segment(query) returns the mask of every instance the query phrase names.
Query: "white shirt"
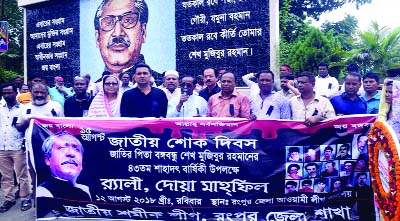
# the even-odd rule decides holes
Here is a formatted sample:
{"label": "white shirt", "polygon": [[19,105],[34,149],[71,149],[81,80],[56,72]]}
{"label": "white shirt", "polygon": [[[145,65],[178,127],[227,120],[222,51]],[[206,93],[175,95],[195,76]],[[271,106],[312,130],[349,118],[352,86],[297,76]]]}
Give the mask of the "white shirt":
{"label": "white shirt", "polygon": [[[16,103],[10,110],[8,107],[6,103],[1,105],[0,106],[0,132],[1,136],[0,143],[0,151],[5,150],[17,150],[21,149],[24,135],[24,133],[18,132],[18,131],[13,124],[13,122],[15,118],[15,120],[19,117],[22,107],[21,109],[22,104]],[[17,121],[14,122],[15,124]]]}
{"label": "white shirt", "polygon": [[272,92],[270,95],[263,100],[259,94],[256,95],[251,97],[250,104],[252,113],[257,116],[257,119],[290,119],[291,114],[288,100],[282,95],[281,94],[276,92]]}
{"label": "white shirt", "polygon": [[37,106],[32,104],[32,102],[22,106],[20,115],[17,121],[17,123],[21,123],[26,120],[33,117],[64,117],[63,109],[62,108],[60,104],[54,101],[50,100],[48,103],[41,106]]}
{"label": "white shirt", "polygon": [[250,88],[250,97],[252,97],[257,95],[261,92],[260,91],[259,87],[257,83],[249,79],[254,78],[255,78],[254,73],[250,73],[243,76],[242,77],[243,82]]}
{"label": "white shirt", "polygon": [[176,108],[180,100],[180,97],[176,97],[170,100],[168,103],[167,118],[174,117],[191,117],[199,115],[202,116],[206,116],[207,110],[207,102],[204,98],[194,94],[190,95],[187,101],[183,103],[182,107],[181,108],[179,113]]}
{"label": "white shirt", "polygon": [[330,98],[339,94],[339,85],[338,80],[334,77],[328,75],[324,78],[318,76],[314,79],[316,80],[314,90],[316,94],[329,98]]}
{"label": "white shirt", "polygon": [[176,98],[176,97],[180,98],[181,94],[181,88],[176,88],[173,92],[172,94],[167,88],[162,88],[161,91],[162,89],[165,93],[167,97],[168,101],[172,99],[172,98]]}

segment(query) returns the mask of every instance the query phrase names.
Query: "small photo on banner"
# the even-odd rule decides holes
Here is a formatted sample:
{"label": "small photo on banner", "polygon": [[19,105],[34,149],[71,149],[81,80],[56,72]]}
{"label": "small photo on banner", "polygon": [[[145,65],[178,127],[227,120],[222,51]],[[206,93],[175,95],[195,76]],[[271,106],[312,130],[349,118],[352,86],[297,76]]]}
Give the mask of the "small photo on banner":
{"label": "small photo on banner", "polygon": [[8,22],[6,21],[0,21],[0,53],[3,53],[7,51],[8,49]]}

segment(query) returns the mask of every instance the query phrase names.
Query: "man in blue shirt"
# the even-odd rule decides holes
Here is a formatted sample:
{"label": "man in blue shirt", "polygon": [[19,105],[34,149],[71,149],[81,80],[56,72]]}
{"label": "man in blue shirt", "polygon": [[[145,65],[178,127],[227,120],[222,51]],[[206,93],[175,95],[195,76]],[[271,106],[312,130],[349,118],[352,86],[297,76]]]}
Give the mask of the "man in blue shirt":
{"label": "man in blue shirt", "polygon": [[363,85],[365,93],[362,94],[361,97],[366,103],[367,105],[367,114],[378,114],[380,101],[381,94],[378,90],[379,82],[379,75],[375,73],[369,72],[364,75],[363,80]]}
{"label": "man in blue shirt", "polygon": [[359,114],[366,114],[367,108],[366,102],[357,95],[358,90],[361,86],[361,75],[357,73],[347,73],[345,77],[345,92],[340,95],[332,97],[330,100],[334,108],[335,112],[338,116],[346,115]]}

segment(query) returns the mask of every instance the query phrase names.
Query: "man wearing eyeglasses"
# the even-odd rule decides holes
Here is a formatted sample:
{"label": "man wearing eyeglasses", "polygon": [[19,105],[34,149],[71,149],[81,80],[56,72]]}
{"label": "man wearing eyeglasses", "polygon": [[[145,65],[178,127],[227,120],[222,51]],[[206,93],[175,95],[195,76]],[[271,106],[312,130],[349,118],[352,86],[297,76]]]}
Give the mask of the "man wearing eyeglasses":
{"label": "man wearing eyeglasses", "polygon": [[192,93],[195,88],[197,83],[193,76],[186,76],[181,79],[180,87],[182,92],[180,96],[172,98],[168,103],[167,117],[195,117],[206,116],[207,110],[207,102],[204,98]]}
{"label": "man wearing eyeglasses", "polygon": [[140,56],[141,47],[146,38],[146,26],[148,19],[148,8],[146,2],[143,0],[103,0],[97,10],[95,19],[94,20],[96,40],[96,44],[99,49],[107,70],[114,74],[118,74],[122,72],[128,71],[137,63],[144,63],[143,56]]}

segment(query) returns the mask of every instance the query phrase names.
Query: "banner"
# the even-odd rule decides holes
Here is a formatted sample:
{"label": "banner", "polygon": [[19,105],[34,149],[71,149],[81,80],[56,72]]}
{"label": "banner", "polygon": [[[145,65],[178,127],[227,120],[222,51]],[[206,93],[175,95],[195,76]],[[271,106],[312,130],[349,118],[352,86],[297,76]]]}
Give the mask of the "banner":
{"label": "banner", "polygon": [[0,53],[7,52],[8,48],[8,22],[6,21],[0,21]]}
{"label": "banner", "polygon": [[331,120],[312,127],[293,121],[263,120],[251,121],[236,119],[194,118],[178,119],[118,119],[108,120],[57,118],[34,119],[31,139],[27,143],[33,145],[27,149],[33,158],[37,176],[37,200],[38,218],[62,217],[149,220],[306,220],[375,220],[373,195],[368,167],[367,136],[371,123],[375,121],[375,116],[364,115]]}

